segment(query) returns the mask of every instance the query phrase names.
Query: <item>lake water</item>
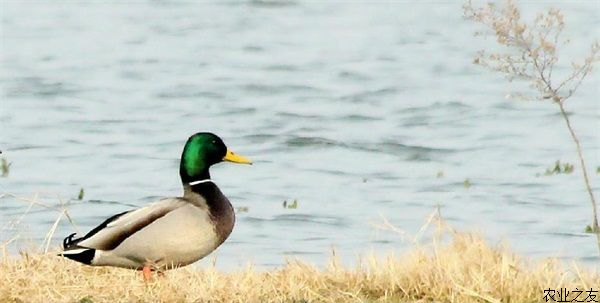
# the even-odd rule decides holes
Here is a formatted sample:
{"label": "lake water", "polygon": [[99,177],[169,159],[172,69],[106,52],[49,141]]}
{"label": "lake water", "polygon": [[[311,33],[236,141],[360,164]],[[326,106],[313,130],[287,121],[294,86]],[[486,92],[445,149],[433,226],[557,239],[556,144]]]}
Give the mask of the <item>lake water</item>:
{"label": "lake water", "polygon": [[[443,217],[456,228],[482,232],[493,244],[505,239],[515,251],[533,257],[557,257],[599,264],[597,248],[592,236],[582,232],[591,219],[590,208],[571,140],[556,107],[548,102],[506,100],[505,95],[516,87],[502,78],[471,63],[476,51],[494,43],[493,37],[484,40],[471,35],[480,27],[462,18],[461,1],[374,3],[276,2],[132,2],[121,4],[2,2],[1,54],[0,148],[11,165],[9,176],[0,179],[0,216],[3,241],[15,234],[41,242],[59,212],[34,206],[15,230],[9,226],[28,209],[28,204],[5,194],[37,199],[51,206],[64,200],[81,234],[111,215],[164,197],[181,195],[177,164],[186,137],[200,130],[218,133],[231,149],[256,161],[254,166],[223,164],[212,167],[212,177],[236,207],[248,208],[238,213],[234,233],[215,254],[219,268],[235,268],[250,261],[262,267],[277,266],[292,256],[324,265],[333,246],[347,263],[366,252],[402,251],[411,245],[397,235],[374,228],[384,215],[392,225],[415,234],[439,203]],[[600,166],[599,97],[600,78],[596,72],[567,104],[588,160],[596,195],[600,196],[596,168]],[[572,38],[572,47],[560,54],[567,56],[582,54],[599,34],[599,6],[595,1],[575,1],[567,3],[553,2],[566,13],[566,35]],[[556,160],[576,164],[573,174],[543,176]],[[75,229],[63,219],[55,234],[55,244]],[[551,6],[542,1],[521,4],[528,14]],[[283,201],[297,200],[297,209],[283,208]],[[76,199],[81,187],[86,190],[82,201]]]}

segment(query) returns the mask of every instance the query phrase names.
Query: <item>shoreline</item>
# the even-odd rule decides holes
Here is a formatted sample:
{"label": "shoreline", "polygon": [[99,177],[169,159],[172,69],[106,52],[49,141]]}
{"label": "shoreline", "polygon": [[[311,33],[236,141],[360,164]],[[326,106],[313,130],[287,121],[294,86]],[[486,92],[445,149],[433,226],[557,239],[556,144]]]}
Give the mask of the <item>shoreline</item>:
{"label": "shoreline", "polygon": [[257,270],[251,265],[226,273],[210,266],[201,269],[185,267],[168,271],[161,277],[154,274],[150,282],[144,282],[139,271],[107,267],[94,267],[82,265],[56,256],[52,253],[42,254],[26,253],[16,256],[0,253],[0,301],[5,302],[213,302],[532,302],[544,301],[545,290],[585,290],[600,291],[600,274],[574,261],[566,263],[555,259],[534,260],[517,255],[504,246],[489,245],[481,235],[444,230],[443,234],[450,237],[450,241],[442,241],[440,234],[426,245],[417,245],[406,253],[363,257],[352,267],[342,266],[334,256],[327,266],[319,268],[299,260],[291,260],[285,265],[272,270]]}

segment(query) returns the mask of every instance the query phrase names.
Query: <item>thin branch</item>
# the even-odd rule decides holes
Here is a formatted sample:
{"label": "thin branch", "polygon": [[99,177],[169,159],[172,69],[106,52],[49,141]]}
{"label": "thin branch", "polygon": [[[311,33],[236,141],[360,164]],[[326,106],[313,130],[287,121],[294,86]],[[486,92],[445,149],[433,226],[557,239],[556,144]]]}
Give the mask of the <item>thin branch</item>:
{"label": "thin branch", "polygon": [[[559,82],[555,81],[553,71],[555,65],[559,62],[556,49],[566,43],[561,43],[560,36],[564,28],[563,14],[558,10],[552,9],[545,13],[540,13],[535,19],[531,25],[520,23],[520,13],[513,1],[507,0],[504,6],[499,8],[494,5],[490,5],[475,9],[470,1],[464,6],[465,17],[476,22],[481,23],[493,30],[499,44],[517,51],[520,55],[520,59],[516,59],[512,52],[504,53],[494,53],[488,56],[490,63],[479,59],[474,62],[488,68],[505,74],[509,80],[518,77],[526,79],[538,90],[542,99],[550,99],[558,105],[571,137],[575,145],[582,170],[583,178],[592,208],[592,231],[596,232],[598,247],[600,253],[600,229],[598,222],[597,205],[588,175],[581,145],[564,107],[564,101],[571,97],[578,89],[583,81],[590,73],[600,51],[600,43],[596,42],[592,44],[591,52],[585,59],[581,66],[574,65],[572,73]],[[483,50],[478,53],[483,55]]]}

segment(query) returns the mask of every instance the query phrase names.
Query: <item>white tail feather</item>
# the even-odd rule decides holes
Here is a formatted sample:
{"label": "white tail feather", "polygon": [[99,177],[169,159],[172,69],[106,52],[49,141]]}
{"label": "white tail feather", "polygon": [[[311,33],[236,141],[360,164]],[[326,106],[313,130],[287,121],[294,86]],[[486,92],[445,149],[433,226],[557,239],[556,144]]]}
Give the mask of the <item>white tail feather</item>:
{"label": "white tail feather", "polygon": [[80,249],[75,249],[63,251],[61,254],[64,255],[73,255],[81,253],[90,249],[91,248],[82,248]]}

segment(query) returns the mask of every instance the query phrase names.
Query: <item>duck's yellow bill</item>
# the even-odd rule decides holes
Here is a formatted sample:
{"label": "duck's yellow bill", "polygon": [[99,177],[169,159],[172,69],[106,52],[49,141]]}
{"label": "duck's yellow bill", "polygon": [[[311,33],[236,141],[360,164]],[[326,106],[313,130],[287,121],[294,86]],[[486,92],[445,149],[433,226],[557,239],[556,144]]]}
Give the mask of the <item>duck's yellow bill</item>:
{"label": "duck's yellow bill", "polygon": [[248,159],[240,155],[239,155],[228,149],[227,148],[227,152],[225,156],[222,160],[236,163],[245,164],[252,164],[252,162]]}

